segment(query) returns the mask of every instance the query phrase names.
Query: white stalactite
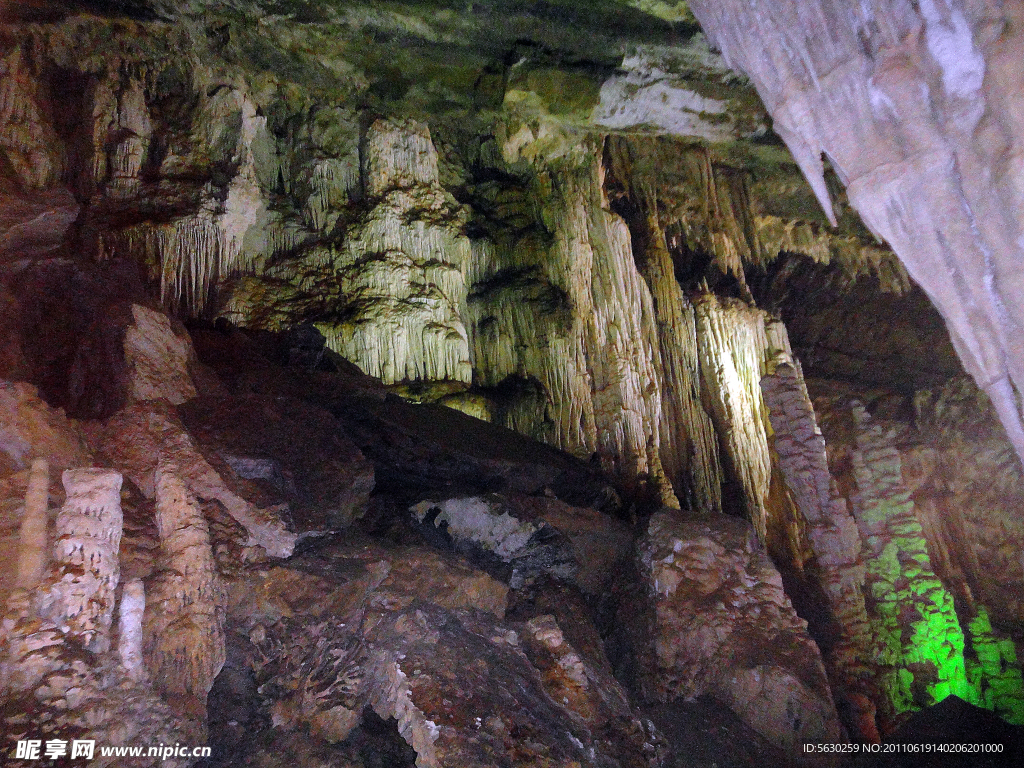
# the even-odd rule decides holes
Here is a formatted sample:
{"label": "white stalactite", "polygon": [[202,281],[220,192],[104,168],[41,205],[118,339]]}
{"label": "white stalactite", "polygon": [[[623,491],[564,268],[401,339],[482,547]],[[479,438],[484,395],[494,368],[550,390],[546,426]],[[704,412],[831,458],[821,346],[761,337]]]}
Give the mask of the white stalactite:
{"label": "white stalactite", "polygon": [[605,209],[597,163],[589,167],[552,174],[553,193],[548,203],[554,236],[549,244],[526,237],[511,246],[476,243],[467,279],[472,287],[468,307],[477,384],[496,388],[511,377],[539,383],[540,391],[504,414],[505,425],[583,457],[597,452],[605,468],[628,482],[644,481],[670,505],[678,504],[663,470],[661,455],[662,394],[659,345],[652,294],[634,264],[629,232],[623,220]]}
{"label": "white stalactite", "polygon": [[692,0],[691,9],[728,62],[750,76],[774,120],[774,128],[786,142],[830,218],[831,204],[824,180],[822,156],[826,156],[847,188],[850,202],[877,235],[887,241],[945,318],[955,347],[966,368],[997,405],[1001,421],[1020,458],[1024,461],[1024,426],[1020,394],[1024,387],[1024,280],[1019,264],[1024,256],[1024,151],[1024,92],[1020,87],[1020,48],[1024,33],[1024,7],[1017,3],[996,4],[955,1],[872,0],[848,6],[825,0],[766,2]]}
{"label": "white stalactite", "polygon": [[768,349],[764,312],[737,301],[720,299],[713,295],[704,295],[696,302],[697,334],[701,373],[705,389],[712,403],[712,413],[721,445],[725,469],[741,487],[744,510],[763,542],[767,532],[768,500],[772,471],[772,464],[768,441],[768,416],[760,386]]}

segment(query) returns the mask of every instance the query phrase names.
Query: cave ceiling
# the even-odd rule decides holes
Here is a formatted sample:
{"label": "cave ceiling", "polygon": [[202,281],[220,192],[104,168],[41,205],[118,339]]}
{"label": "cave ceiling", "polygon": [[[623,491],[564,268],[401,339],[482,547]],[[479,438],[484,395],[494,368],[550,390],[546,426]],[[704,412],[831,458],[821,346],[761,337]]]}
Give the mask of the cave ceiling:
{"label": "cave ceiling", "polygon": [[[682,219],[722,215],[693,207],[705,190],[695,188],[677,158],[698,149],[743,186],[738,218],[759,222],[739,239],[766,241],[742,253],[755,294],[740,293],[794,321],[794,341],[814,372],[907,390],[953,376],[960,369],[938,317],[889,251],[862,226],[833,173],[826,174],[831,205],[840,221],[835,230],[779,136],[754,87],[712,48],[685,2],[547,2],[334,2],[330,0],[134,0],[130,2],[33,0],[2,5],[5,51],[19,44],[21,23],[50,60],[48,82],[55,100],[75,104],[86,78],[120,59],[123,69],[157,67],[148,74],[159,117],[169,124],[189,110],[181,102],[190,80],[224,84],[245,81],[278,138],[293,128],[296,115],[330,105],[366,115],[404,116],[429,124],[440,153],[442,184],[476,212],[468,226],[487,231],[491,169],[482,169],[487,137],[497,132],[521,150],[504,171],[545,163],[574,162],[595,151],[587,136],[623,135],[634,141],[633,164],[654,189],[666,232]],[[195,205],[196,192],[183,183],[169,193],[166,186],[144,202],[94,201],[83,216],[94,228],[119,227],[143,218],[171,217]],[[714,256],[690,244],[673,251],[678,279],[690,290],[708,282],[713,289],[736,292],[728,269],[705,268]],[[883,314],[898,319],[892,342],[878,344],[880,332],[844,334],[844,348],[832,354],[836,326],[872,325],[863,296],[882,296]],[[798,245],[762,234],[767,229],[809,232]],[[183,174],[217,174],[193,167]]]}

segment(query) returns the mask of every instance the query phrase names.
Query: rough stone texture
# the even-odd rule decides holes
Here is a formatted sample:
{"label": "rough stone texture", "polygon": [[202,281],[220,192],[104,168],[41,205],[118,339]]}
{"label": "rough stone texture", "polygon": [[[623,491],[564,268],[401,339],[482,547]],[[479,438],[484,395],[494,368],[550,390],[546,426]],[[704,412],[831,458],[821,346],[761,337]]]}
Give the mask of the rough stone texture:
{"label": "rough stone texture", "polygon": [[823,0],[764,4],[692,2],[695,15],[731,65],[749,74],[774,120],[773,127],[786,142],[829,216],[833,208],[824,178],[823,153],[845,185],[852,205],[875,233],[889,243],[944,316],[960,358],[993,403],[1017,453],[1024,458],[1024,429],[1015,392],[1024,386],[1024,360],[1019,331],[1022,319],[1019,284],[1022,189],[1016,181],[1021,157],[1019,143],[1024,133],[1017,74],[1021,10],[1015,5],[994,5],[963,0],[912,2],[905,0],[881,0],[846,9]]}
{"label": "rough stone texture", "polygon": [[633,263],[629,233],[621,218],[605,210],[596,162],[572,172],[551,174],[551,211],[545,222],[552,228],[552,243],[518,242],[514,248],[482,245],[474,255],[470,277],[473,292],[469,303],[477,378],[485,388],[533,380],[540,383],[541,408],[527,399],[511,407],[500,423],[583,456],[596,452],[605,468],[632,485],[646,477],[651,494],[669,503],[672,492],[664,476],[660,458],[661,390],[656,364],[657,345],[651,294]]}
{"label": "rough stone texture", "polygon": [[641,684],[645,697],[663,702],[709,694],[729,706],[738,716],[773,743],[796,755],[803,742],[838,741],[841,730],[818,649],[807,633],[807,623],[798,617],[783,590],[781,577],[763,553],[748,523],[725,517],[690,519],[667,510],[655,514],[638,546],[638,565],[650,614],[627,627],[640,651]]}
{"label": "rough stone texture", "polygon": [[17,571],[15,588],[30,591],[38,585],[48,564],[48,538],[47,534],[49,499],[49,465],[45,459],[36,459],[32,463],[25,499],[24,511],[19,532]]}
{"label": "rough stone texture", "polygon": [[780,469],[805,527],[800,536],[807,541],[810,555],[804,571],[825,596],[831,616],[839,627],[839,635],[822,650],[834,697],[851,711],[846,725],[868,741],[879,740],[871,701],[879,697],[871,682],[874,663],[871,635],[863,588],[866,570],[861,551],[862,543],[856,523],[830,474],[825,440],[819,427],[799,362],[781,349],[770,366],[773,370],[761,380],[773,433],[772,446],[779,458]]}
{"label": "rough stone texture", "polygon": [[[135,742],[172,743],[198,739],[199,733],[183,725],[165,703],[139,682],[137,676],[117,663],[111,650],[111,622],[119,576],[118,545],[122,534],[120,498],[121,475],[108,469],[71,469],[62,475],[68,496],[57,519],[53,562],[41,585],[32,593],[20,589],[11,594],[0,628],[0,692],[6,704],[0,715],[3,733],[16,739],[67,739],[69,735],[87,734],[101,744],[121,745]],[[98,765],[115,765],[117,759],[96,755]],[[172,765],[184,767],[192,761],[172,759]],[[122,602],[122,616],[132,612],[132,606]],[[145,758],[144,764],[155,765],[160,758]]]}
{"label": "rough stone texture", "polygon": [[156,519],[161,540],[163,568],[150,585],[149,613],[145,616],[146,663],[156,687],[173,708],[182,715],[204,723],[206,719],[206,698],[225,661],[224,600],[211,546],[208,525],[199,507],[172,463],[161,462],[156,473]]}
{"label": "rough stone texture", "polygon": [[963,659],[964,637],[954,608],[953,597],[934,574],[916,508],[902,477],[902,463],[894,442],[894,430],[872,424],[870,416],[859,401],[851,404],[857,437],[852,457],[853,473],[857,488],[852,508],[866,550],[867,570],[864,591],[872,597],[872,627],[878,659],[886,669],[880,680],[887,706],[878,713],[884,730],[891,730],[895,716],[914,707],[923,696],[912,686],[927,687],[926,695],[937,701],[952,693],[968,699],[966,667]]}
{"label": "rough stone texture", "polygon": [[143,621],[146,599],[144,582],[139,578],[124,582],[121,601],[119,605],[118,638],[118,655],[125,672],[129,678],[137,682],[145,681],[149,674],[143,661]]}
{"label": "rough stone texture", "polygon": [[53,555],[55,577],[41,586],[35,597],[38,613],[62,627],[63,633],[93,652],[106,652],[110,646],[110,631],[115,603],[115,591],[120,578],[119,548],[122,531],[122,513],[120,504],[121,474],[114,471],[98,469],[74,469],[64,471],[61,479],[68,495],[56,520],[56,542]]}
{"label": "rough stone texture", "polygon": [[156,473],[159,461],[165,459],[174,462],[190,491],[199,498],[217,500],[248,533],[247,546],[258,545],[272,557],[286,557],[292,552],[296,535],[288,531],[282,519],[280,507],[263,508],[249,501],[241,494],[245,492],[244,481],[239,480],[226,465],[218,472],[201,453],[178,418],[173,407],[167,403],[152,402],[134,405],[116,414],[93,434],[93,439],[111,461],[123,470],[147,498],[156,498]]}
{"label": "rough stone texture", "polygon": [[[505,586],[464,564],[421,548],[388,551],[370,543],[326,546],[270,570],[255,592],[247,579],[232,587],[232,611],[249,630],[245,654],[250,658],[277,728],[287,730],[303,725],[323,741],[339,742],[356,726],[367,703],[383,718],[396,717],[401,736],[416,750],[417,765],[439,766],[492,765],[588,765],[644,766],[656,764],[658,737],[642,723],[614,679],[587,663],[564,637],[552,616],[526,625],[502,623]],[[413,568],[418,579],[405,577],[405,568]]]}
{"label": "rough stone texture", "polygon": [[47,458],[53,473],[88,463],[88,451],[74,424],[68,420],[62,411],[48,406],[39,396],[36,388],[26,383],[0,382],[0,449],[1,473],[6,474],[28,468],[33,459],[38,457]]}
{"label": "rough stone texture", "polygon": [[175,333],[167,316],[146,307],[135,304],[130,308],[135,322],[125,331],[124,350],[129,379],[129,402],[164,399],[175,405],[179,405],[196,396],[197,391],[188,367],[195,362],[195,354],[187,335],[181,336]]}
{"label": "rough stone texture", "polygon": [[594,594],[600,594],[609,584],[609,573],[626,558],[630,533],[627,526],[595,510],[570,506],[553,498],[492,495],[485,497],[454,498],[441,501],[423,500],[411,508],[414,518],[431,533],[434,528],[451,541],[456,549],[469,557],[482,568],[518,590],[541,578],[555,578],[571,582]]}
{"label": "rough stone texture", "polygon": [[[872,677],[880,692],[870,697],[876,706],[878,724],[883,733],[894,729],[911,711],[954,695],[971,703],[991,708],[1011,722],[1019,722],[1024,688],[1012,624],[1016,603],[1005,601],[1006,585],[1017,579],[1015,549],[1004,545],[1018,534],[1013,524],[1002,524],[1004,504],[1020,495],[1020,471],[1014,450],[996,428],[997,418],[975,386],[966,378],[931,392],[922,391],[916,399],[916,419],[912,422],[904,399],[876,391],[865,404],[846,395],[816,396],[816,410],[827,415],[825,430],[831,469],[856,519],[865,551],[864,592],[867,602],[873,661],[881,666]],[[972,532],[979,542],[1000,542],[1003,556],[976,545],[965,545],[971,520],[978,521]],[[971,569],[985,559],[991,576],[1003,579],[998,593]],[[950,460],[950,450],[973,461]],[[948,431],[956,423],[955,437]]]}
{"label": "rough stone texture", "polygon": [[769,346],[765,330],[766,314],[744,303],[723,301],[712,295],[704,295],[696,303],[697,341],[702,379],[721,446],[726,476],[739,486],[733,511],[740,511],[752,522],[762,541],[767,538],[772,462],[767,438],[768,416],[760,386]]}
{"label": "rough stone texture", "polygon": [[568,503],[611,510],[620,503],[614,490],[595,467],[514,432],[433,403],[414,405],[387,394],[380,384],[341,362],[334,373],[281,364],[290,357],[278,340],[242,332],[196,331],[195,340],[201,360],[212,367],[233,393],[294,398],[331,412],[366,458],[373,462],[376,492],[393,493],[413,503],[427,497],[496,492],[538,494],[546,489]]}
{"label": "rough stone texture", "polygon": [[478,553],[482,556],[482,566],[517,589],[544,574],[572,580],[577,565],[569,541],[542,520],[532,520],[516,514],[499,498],[470,497],[438,501],[424,500],[410,509],[417,521],[424,525],[439,528],[452,539],[458,549],[471,556]]}
{"label": "rough stone texture", "polygon": [[300,531],[345,527],[362,515],[374,486],[374,468],[347,436],[340,422],[328,411],[292,398],[250,395],[239,397],[201,397],[177,409],[195,444],[207,455],[215,456],[240,477],[260,487],[269,498],[277,498],[288,503],[294,525]]}
{"label": "rough stone texture", "polygon": [[901,445],[904,481],[914,494],[916,508],[928,541],[932,563],[950,589],[968,603],[977,601],[989,607],[1002,624],[1021,620],[1024,615],[1024,564],[1019,554],[1019,542],[1024,536],[1024,525],[1013,513],[1024,494],[1024,478],[1008,444],[999,431],[996,413],[987,399],[970,380],[962,376],[937,389],[919,391],[915,399],[915,424],[920,431],[920,442]]}

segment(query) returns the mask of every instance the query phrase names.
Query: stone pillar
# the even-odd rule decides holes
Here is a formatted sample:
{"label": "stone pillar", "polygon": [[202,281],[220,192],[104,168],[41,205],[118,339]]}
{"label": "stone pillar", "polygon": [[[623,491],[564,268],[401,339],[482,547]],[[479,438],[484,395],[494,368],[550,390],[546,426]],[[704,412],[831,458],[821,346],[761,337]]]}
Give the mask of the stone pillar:
{"label": "stone pillar", "polygon": [[25,503],[25,510],[20,529],[20,542],[17,569],[16,589],[31,590],[38,586],[45,572],[48,560],[47,553],[47,522],[49,475],[49,465],[47,459],[37,459],[32,462],[28,487]]}
{"label": "stone pillar", "polygon": [[118,554],[123,522],[120,501],[121,473],[105,469],[72,469],[63,472],[62,480],[68,497],[57,518],[56,529],[57,538],[51,579],[39,597],[40,614],[64,629],[66,637],[78,639],[89,650],[100,653],[109,649],[109,635],[115,600],[114,595],[119,579],[119,565]]}
{"label": "stone pillar", "polygon": [[143,659],[143,640],[142,625],[146,599],[144,585],[141,579],[132,579],[124,585],[119,611],[119,636],[118,649],[120,658],[127,675],[135,681],[142,681],[147,677]]}
{"label": "stone pillar", "polygon": [[220,587],[209,537],[208,525],[199,507],[172,464],[161,461],[156,474],[157,522],[163,553],[165,569],[153,586],[150,613],[146,617],[146,662],[156,684],[174,709],[193,719],[205,722],[207,696],[226,659],[223,619],[218,606]]}

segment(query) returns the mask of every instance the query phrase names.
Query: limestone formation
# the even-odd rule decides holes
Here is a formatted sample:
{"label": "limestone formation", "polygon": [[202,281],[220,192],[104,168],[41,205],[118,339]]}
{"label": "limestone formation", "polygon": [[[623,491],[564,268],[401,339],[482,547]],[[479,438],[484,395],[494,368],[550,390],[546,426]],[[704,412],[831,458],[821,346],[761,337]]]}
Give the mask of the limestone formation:
{"label": "limestone formation", "polygon": [[728,517],[687,518],[668,510],[652,516],[647,532],[638,545],[638,564],[648,610],[647,620],[626,625],[636,642],[644,695],[664,702],[708,694],[728,705],[744,721],[775,744],[796,755],[802,742],[836,741],[841,729],[818,649],[807,633],[807,623],[798,617],[783,589],[781,576],[763,552],[750,525]]}
{"label": "limestone formation", "polygon": [[1014,180],[1020,160],[1019,143],[1024,135],[1017,82],[1020,10],[1016,5],[994,6],[957,0],[881,0],[847,9],[823,0],[805,0],[766,4],[696,0],[690,7],[730,65],[749,74],[774,120],[774,130],[784,139],[829,217],[834,220],[832,201],[824,180],[824,156],[846,186],[850,201],[872,231],[890,245],[943,314],[959,356],[980,387],[988,393],[1018,454],[1024,459],[1024,429],[1015,392],[1024,386],[1024,358],[1018,330],[1022,321],[1019,284],[1022,190]]}
{"label": "limestone formation", "polygon": [[165,569],[158,574],[150,591],[149,610],[145,623],[146,646],[145,651],[146,663],[155,684],[176,711],[203,723],[206,718],[206,698],[225,661],[223,598],[210,543],[208,524],[173,462],[161,462],[156,472],[156,515]]}
{"label": "limestone formation", "polygon": [[767,535],[769,512],[768,496],[771,482],[772,466],[767,437],[768,417],[760,385],[768,353],[768,341],[765,330],[766,316],[759,310],[739,302],[725,302],[713,296],[703,296],[696,304],[697,339],[701,374],[711,404],[711,412],[721,444],[726,475],[739,485],[741,509],[764,541]]}
{"label": "limestone formation", "polygon": [[5,473],[28,469],[34,457],[47,458],[52,472],[89,464],[89,453],[76,427],[61,410],[48,405],[40,396],[37,388],[25,382],[0,382],[0,466]]}
{"label": "limestone formation", "polygon": [[25,499],[24,512],[20,528],[17,575],[15,583],[16,588],[32,591],[39,583],[48,565],[48,550],[49,466],[46,459],[37,459],[32,462],[28,488]]}
{"label": "limestone formation", "polygon": [[123,585],[121,600],[119,604],[118,641],[118,654],[122,665],[128,677],[138,682],[144,681],[147,677],[147,672],[143,658],[143,619],[145,608],[145,585],[141,579],[132,579]]}
{"label": "limestone formation", "polygon": [[[683,764],[805,762],[801,742],[833,743],[884,738],[914,711],[955,693],[1016,723],[1024,718],[1019,636],[1024,590],[1021,402],[1024,374],[1020,272],[1021,11],[1018,5],[949,0],[496,2],[279,0],[133,0],[127,3],[26,0],[0,9],[0,376],[0,496],[0,731],[18,738],[88,733],[107,744],[210,743],[222,768],[295,764],[667,768]],[[962,381],[953,344],[989,400]],[[50,501],[59,509],[54,557],[47,531]],[[44,464],[68,477],[68,493],[46,482]],[[947,335],[914,278],[946,316]]]}
{"label": "limestone formation", "polygon": [[122,514],[120,501],[121,473],[100,469],[66,469],[61,478],[68,496],[56,520],[56,542],[53,555],[53,575],[41,588],[37,598],[40,614],[52,620],[69,637],[92,651],[104,653],[110,646],[110,631],[115,604],[115,591],[119,581],[119,548],[122,531]]}
{"label": "limestone formation", "polygon": [[[232,588],[232,614],[249,629],[246,652],[276,725],[282,732],[306,727],[318,738],[337,744],[356,728],[367,705],[383,718],[395,718],[399,734],[415,750],[417,766],[489,765],[499,754],[514,764],[655,766],[663,752],[659,734],[638,716],[618,683],[570,643],[550,615],[526,625],[501,621],[505,606],[496,614],[489,592],[466,587],[493,580],[463,562],[415,547],[400,553],[372,544],[336,542],[272,567],[254,586],[250,574]],[[477,599],[457,606],[450,602],[452,596],[478,594]]]}
{"label": "limestone formation", "polygon": [[102,442],[103,450],[133,481],[148,498],[156,498],[156,473],[160,456],[166,456],[176,464],[191,493],[205,499],[216,499],[248,533],[247,546],[258,545],[270,556],[285,557],[293,551],[295,535],[287,530],[280,514],[281,508],[263,508],[249,501],[238,493],[240,483],[232,481],[231,471],[225,467],[226,481],[199,451],[169,403],[149,402],[129,407],[108,421],[98,439]]}
{"label": "limestone formation", "polygon": [[866,570],[861,552],[862,542],[854,519],[837,490],[829,469],[825,440],[819,427],[799,362],[794,359],[783,342],[770,366],[772,370],[761,381],[773,433],[772,445],[779,458],[780,468],[806,530],[811,556],[808,573],[826,597],[831,613],[841,628],[841,634],[823,654],[836,700],[843,702],[855,713],[850,720],[859,727],[861,737],[870,741],[878,740],[871,701],[879,696],[871,683],[875,661],[869,621],[863,589]]}
{"label": "limestone formation", "polygon": [[124,341],[125,362],[129,371],[129,401],[142,401],[164,399],[177,406],[197,395],[196,387],[189,370],[189,365],[193,363],[195,355],[188,340],[174,333],[168,316],[136,304],[130,308],[135,322],[126,330]]}

